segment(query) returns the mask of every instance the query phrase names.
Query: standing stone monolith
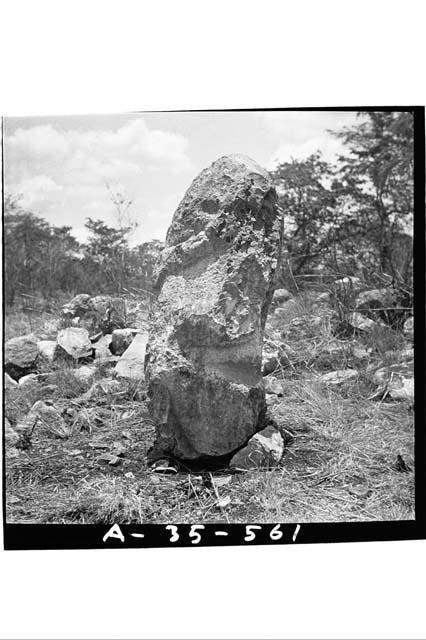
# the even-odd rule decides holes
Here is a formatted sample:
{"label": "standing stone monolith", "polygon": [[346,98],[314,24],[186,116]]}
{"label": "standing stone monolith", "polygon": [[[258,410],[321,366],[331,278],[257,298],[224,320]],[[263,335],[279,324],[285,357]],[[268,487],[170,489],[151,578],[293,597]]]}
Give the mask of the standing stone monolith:
{"label": "standing stone monolith", "polygon": [[282,222],[277,206],[277,196],[268,172],[247,156],[229,155],[217,160],[194,180],[175,212],[157,268],[156,286],[158,293],[150,318],[150,331],[145,360],[145,369],[150,411],[156,426],[155,452],[182,459],[193,460],[225,456],[234,452],[248,441],[251,436],[263,427],[266,408],[261,369],[263,332],[269,305],[273,295],[280,253]]}

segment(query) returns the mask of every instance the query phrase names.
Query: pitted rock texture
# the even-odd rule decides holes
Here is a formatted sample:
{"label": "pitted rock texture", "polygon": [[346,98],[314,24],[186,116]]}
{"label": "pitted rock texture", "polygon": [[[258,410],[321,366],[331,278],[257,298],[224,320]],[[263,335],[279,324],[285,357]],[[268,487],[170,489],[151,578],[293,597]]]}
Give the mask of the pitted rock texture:
{"label": "pitted rock texture", "polygon": [[19,378],[36,370],[39,353],[37,345],[37,341],[33,333],[19,337],[12,338],[5,343],[4,356],[4,370],[14,379],[19,381]]}
{"label": "pitted rock texture", "polygon": [[145,362],[145,370],[151,413],[157,428],[157,450],[183,459],[227,456],[246,443],[251,436],[263,427],[265,411],[265,397],[261,371],[263,332],[269,305],[273,295],[280,252],[282,224],[277,207],[277,196],[268,173],[247,156],[232,155],[220,158],[194,180],[174,214],[157,270],[157,297],[150,318],[150,333]]}

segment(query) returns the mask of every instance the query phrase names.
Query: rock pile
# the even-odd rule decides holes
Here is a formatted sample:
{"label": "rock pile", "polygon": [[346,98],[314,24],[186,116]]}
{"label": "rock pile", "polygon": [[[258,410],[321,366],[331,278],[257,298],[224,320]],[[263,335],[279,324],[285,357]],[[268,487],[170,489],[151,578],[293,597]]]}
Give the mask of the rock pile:
{"label": "rock pile", "polygon": [[[98,296],[93,298],[86,294],[79,294],[62,308],[60,319],[51,319],[36,333],[13,338],[5,343],[5,384],[9,389],[39,382],[55,382],[55,373],[46,373],[46,366],[53,365],[59,360],[65,360],[70,364],[80,368],[71,369],[77,379],[85,383],[92,378],[93,369],[83,366],[95,361],[99,364],[112,365],[118,363],[117,377],[140,380],[144,377],[143,370],[147,333],[140,329],[126,326],[126,303],[124,299],[107,296]],[[137,338],[134,348],[130,350],[136,334]],[[120,364],[121,355],[124,362]]]}
{"label": "rock pile", "polygon": [[86,328],[91,335],[100,331],[105,334],[110,333],[115,329],[123,328],[127,327],[126,306],[125,300],[121,298],[108,296],[100,296],[92,297],[87,294],[79,294],[62,308],[62,316],[80,327]]}
{"label": "rock pile", "polygon": [[247,442],[249,438],[263,427],[265,403],[261,369],[263,333],[267,312],[274,290],[274,283],[280,252],[281,222],[277,207],[277,196],[268,173],[248,157],[233,155],[220,158],[194,180],[175,213],[167,235],[166,246],[161,255],[157,278],[158,297],[152,312],[145,370],[151,413],[157,427],[157,449],[159,453],[172,455],[182,459],[197,459],[231,454]]}

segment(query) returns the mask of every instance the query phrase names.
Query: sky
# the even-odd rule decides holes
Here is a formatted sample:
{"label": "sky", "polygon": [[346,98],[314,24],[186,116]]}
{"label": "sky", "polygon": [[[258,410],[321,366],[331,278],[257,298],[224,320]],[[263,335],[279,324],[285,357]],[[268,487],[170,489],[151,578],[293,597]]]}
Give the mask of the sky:
{"label": "sky", "polygon": [[217,158],[232,153],[246,154],[269,170],[291,158],[302,159],[320,149],[325,160],[331,160],[342,151],[342,143],[327,132],[356,124],[356,112],[297,111],[253,112],[152,112],[105,115],[4,118],[4,178],[5,192],[20,195],[22,206],[57,226],[68,225],[79,242],[87,239],[86,218],[101,219],[110,226],[116,226],[117,220],[108,190],[119,191],[132,202],[130,213],[138,225],[129,242],[133,245],[154,239],[164,240],[174,212],[193,179]]}

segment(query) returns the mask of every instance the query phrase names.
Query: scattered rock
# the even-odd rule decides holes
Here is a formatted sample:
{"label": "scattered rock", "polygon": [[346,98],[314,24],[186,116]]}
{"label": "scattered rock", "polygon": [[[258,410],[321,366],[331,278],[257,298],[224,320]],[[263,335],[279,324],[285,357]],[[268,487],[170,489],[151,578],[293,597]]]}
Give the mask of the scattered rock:
{"label": "scattered rock", "polygon": [[341,341],[334,339],[327,342],[322,349],[318,353],[314,355],[314,362],[316,370],[335,368],[344,366],[348,357],[351,353],[351,345],[346,341]]}
{"label": "scattered rock", "polygon": [[410,347],[409,347],[398,352],[399,359],[403,361],[409,361],[414,359],[414,348]]}
{"label": "scattered rock", "polygon": [[99,338],[96,342],[92,343],[93,348],[95,353],[95,360],[99,360],[104,362],[107,361],[111,361],[112,353],[110,349],[112,338],[112,334],[106,334]]}
{"label": "scattered rock", "polygon": [[41,357],[46,359],[49,362],[53,362],[55,356],[55,352],[57,348],[57,344],[56,340],[42,340],[37,342],[37,347],[39,351]]}
{"label": "scattered rock", "polygon": [[336,280],[333,284],[333,289],[341,295],[355,294],[362,290],[364,285],[360,278],[353,276],[347,276]]}
{"label": "scattered rock", "polygon": [[403,326],[403,333],[405,337],[411,341],[414,341],[414,317],[410,316],[412,317],[407,318],[404,323]]}
{"label": "scattered rock", "polygon": [[281,305],[285,303],[289,300],[292,299],[292,294],[287,290],[283,288],[280,288],[275,290],[271,303],[271,307],[273,308]]}
{"label": "scattered rock", "polygon": [[353,327],[358,330],[366,332],[370,332],[380,326],[385,326],[381,320],[373,320],[369,318],[358,312],[352,312],[346,316],[347,322]]}
{"label": "scattered rock", "polygon": [[117,329],[112,332],[111,349],[112,353],[115,355],[121,356],[131,344],[133,340],[133,333],[131,329],[127,328],[125,329]]}
{"label": "scattered rock", "polygon": [[75,360],[88,357],[93,355],[93,348],[87,329],[79,327],[69,327],[58,332],[57,341],[58,345],[70,356]]}
{"label": "scattered rock", "polygon": [[41,329],[37,335],[40,341],[56,341],[57,334],[61,327],[62,323],[60,319],[51,319],[46,321]]}
{"label": "scattered rock", "polygon": [[408,361],[410,362],[397,363],[378,368],[379,369],[367,368],[366,373],[370,380],[375,384],[379,385],[389,381],[393,375],[397,374],[398,375],[407,378],[414,378],[414,361]]}
{"label": "scattered rock", "polygon": [[358,295],[355,301],[355,308],[357,312],[359,312],[373,320],[380,320],[385,322],[389,322],[391,316],[390,313],[396,303],[395,292],[390,288],[383,288],[364,291]]}
{"label": "scattered rock", "polygon": [[224,476],[214,476],[213,479],[214,485],[218,488],[225,486],[231,483],[232,481],[232,475],[226,475]]}
{"label": "scattered rock", "polygon": [[114,454],[108,453],[106,453],[101,455],[101,456],[97,458],[97,462],[101,464],[107,464],[111,466],[118,466],[121,462],[121,458],[118,456]]}
{"label": "scattered rock", "polygon": [[239,470],[246,470],[262,468],[270,468],[278,465],[282,457],[284,450],[284,440],[277,428],[269,426],[264,429],[253,436],[246,445],[235,454],[232,458],[229,465],[232,469]]}
{"label": "scattered rock", "polygon": [[372,491],[368,485],[369,484],[361,484],[353,485],[353,484],[348,487],[348,492],[358,498],[365,498],[369,497],[372,493]]}
{"label": "scattered rock", "polygon": [[265,412],[265,396],[261,378],[262,338],[267,312],[274,291],[274,280],[280,253],[281,218],[277,206],[277,196],[269,174],[246,156],[226,156],[216,161],[193,181],[174,215],[160,260],[156,284],[159,295],[153,306],[145,370],[151,414],[156,424],[158,449],[177,458],[192,459],[225,455],[242,445],[258,429]]}
{"label": "scattered rock", "polygon": [[148,339],[148,333],[141,333],[136,335],[129,346],[118,361],[114,370],[115,377],[136,380],[144,380],[144,368],[145,352]]}
{"label": "scattered rock", "polygon": [[92,307],[90,303],[91,299],[91,296],[87,294],[77,294],[72,300],[62,307],[62,315],[67,318],[70,319],[78,317],[83,317],[93,311]]}
{"label": "scattered rock", "polygon": [[9,390],[14,390],[18,388],[18,382],[11,377],[8,373],[4,373],[4,386],[6,391]]}
{"label": "scattered rock", "polygon": [[262,375],[266,376],[276,371],[280,364],[279,354],[279,350],[277,346],[270,343],[265,342],[262,354]]}
{"label": "scattered rock", "polygon": [[35,374],[29,374],[24,376],[19,379],[19,387],[22,388],[27,388],[25,389],[33,388],[38,385],[39,381],[39,376]]}
{"label": "scattered rock", "polygon": [[93,344],[100,340],[103,336],[103,334],[102,332],[98,332],[94,334],[89,336],[91,343]]}
{"label": "scattered rock", "polygon": [[125,328],[127,323],[126,316],[126,304],[124,299],[118,297],[104,296],[97,296],[92,298],[91,302],[96,314],[96,319],[97,329],[101,331],[105,334],[111,333],[116,329]]}
{"label": "scattered rock", "polygon": [[69,320],[74,320],[77,325],[88,330],[92,334],[100,331],[105,334],[110,333],[115,329],[126,327],[126,306],[125,302],[122,298],[107,296],[97,296],[92,298],[87,294],[79,294],[62,308],[62,315]]}
{"label": "scattered rock", "polygon": [[17,424],[17,432],[25,434],[30,434],[35,430],[48,433],[63,439],[69,437],[69,431],[59,411],[48,401],[44,402],[40,400],[35,403],[25,418]]}
{"label": "scattered rock", "polygon": [[318,381],[325,384],[334,385],[339,385],[354,379],[358,378],[358,371],[351,369],[343,369],[334,371],[321,375],[318,379]]}
{"label": "scattered rock", "polygon": [[4,354],[4,369],[13,379],[17,380],[24,375],[35,372],[39,355],[36,338],[33,334],[29,334],[20,337],[16,337],[9,340],[5,343]]}
{"label": "scattered rock", "polygon": [[265,392],[267,394],[273,394],[279,396],[283,394],[282,382],[275,377],[271,376],[263,377]]}
{"label": "scattered rock", "polygon": [[388,386],[388,392],[391,398],[395,400],[405,400],[412,404],[414,403],[414,378],[409,378],[402,376],[398,374],[394,374],[389,381]]}
{"label": "scattered rock", "polygon": [[396,462],[394,464],[394,469],[399,472],[402,472],[407,473],[412,471],[412,469],[404,460],[403,458],[399,453],[396,458]]}
{"label": "scattered rock", "polygon": [[373,384],[378,385],[377,391],[369,398],[372,399],[390,397],[391,399],[408,401],[411,405],[414,404],[414,361],[409,361],[392,364],[375,370],[368,367],[366,373]]}

